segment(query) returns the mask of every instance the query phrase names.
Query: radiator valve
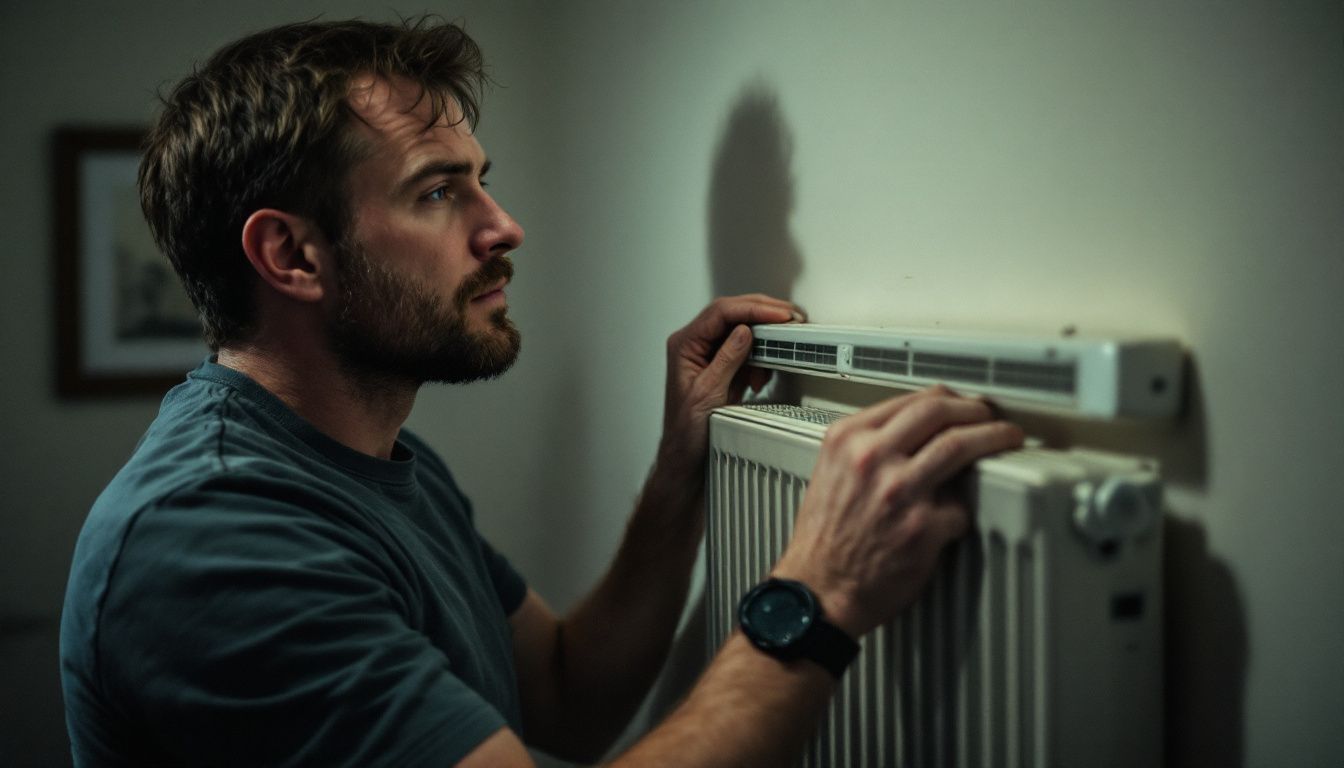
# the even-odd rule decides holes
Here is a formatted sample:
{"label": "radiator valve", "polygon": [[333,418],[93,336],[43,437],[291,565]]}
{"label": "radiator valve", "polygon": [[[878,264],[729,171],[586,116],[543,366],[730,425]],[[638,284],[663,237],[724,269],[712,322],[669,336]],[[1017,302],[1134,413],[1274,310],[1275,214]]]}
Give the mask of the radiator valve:
{"label": "radiator valve", "polygon": [[1153,528],[1159,517],[1161,484],[1154,478],[1116,476],[1108,478],[1098,484],[1083,482],[1075,486],[1074,526],[1086,540],[1095,545],[1105,554],[1113,552],[1122,542],[1142,537]]}

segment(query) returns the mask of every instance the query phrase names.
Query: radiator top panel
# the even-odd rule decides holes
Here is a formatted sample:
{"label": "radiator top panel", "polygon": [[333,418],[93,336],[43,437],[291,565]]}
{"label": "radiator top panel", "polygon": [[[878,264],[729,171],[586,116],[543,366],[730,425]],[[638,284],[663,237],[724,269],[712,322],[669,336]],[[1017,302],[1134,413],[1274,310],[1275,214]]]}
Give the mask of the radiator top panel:
{"label": "radiator top panel", "polygon": [[840,412],[813,407],[792,405],[772,404],[747,404],[742,407],[752,412],[801,421],[822,426],[827,426],[846,415]]}

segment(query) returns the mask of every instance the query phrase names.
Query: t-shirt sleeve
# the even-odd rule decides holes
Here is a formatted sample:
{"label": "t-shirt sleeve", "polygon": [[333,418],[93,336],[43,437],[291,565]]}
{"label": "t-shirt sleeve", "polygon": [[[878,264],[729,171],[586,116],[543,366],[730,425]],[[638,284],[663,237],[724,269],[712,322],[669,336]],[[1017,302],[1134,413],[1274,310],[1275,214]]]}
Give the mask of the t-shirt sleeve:
{"label": "t-shirt sleeve", "polygon": [[368,550],[372,545],[321,513],[322,500],[299,488],[274,488],[263,498],[217,490],[179,493],[170,502],[142,512],[129,533],[102,608],[97,649],[108,700],[123,702],[129,722],[153,723],[165,763],[204,761],[232,765],[412,766],[454,764],[506,724],[506,718],[458,677],[460,659],[451,659],[414,627],[416,610],[392,585],[405,578],[395,561]]}

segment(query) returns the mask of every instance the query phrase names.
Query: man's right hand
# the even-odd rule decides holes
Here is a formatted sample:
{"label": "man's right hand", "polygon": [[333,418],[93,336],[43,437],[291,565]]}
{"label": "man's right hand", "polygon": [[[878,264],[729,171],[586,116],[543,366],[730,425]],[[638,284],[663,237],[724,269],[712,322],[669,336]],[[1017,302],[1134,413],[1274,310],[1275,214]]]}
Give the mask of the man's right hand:
{"label": "man's right hand", "polygon": [[968,527],[968,513],[962,501],[944,484],[979,458],[1022,445],[1023,433],[1016,425],[996,419],[992,407],[981,399],[961,397],[942,386],[889,400],[833,423],[828,431],[796,521],[794,536],[771,575],[795,579],[808,585],[817,595],[827,619],[857,638],[887,621],[918,598],[945,545],[963,535]]}
{"label": "man's right hand", "polygon": [[[882,624],[915,599],[925,585],[943,546],[968,528],[967,510],[944,489],[944,483],[980,457],[1021,445],[1023,434],[1015,425],[995,420],[992,408],[982,400],[960,397],[941,387],[891,400],[836,422],[828,431],[797,520],[794,536],[773,574],[805,582],[817,595],[828,620],[857,637]],[[615,762],[613,766],[783,765],[795,761],[835,689],[836,679],[819,665],[784,663],[759,652],[739,633],[732,634],[680,708]],[[459,765],[533,765],[514,732],[503,729]]]}

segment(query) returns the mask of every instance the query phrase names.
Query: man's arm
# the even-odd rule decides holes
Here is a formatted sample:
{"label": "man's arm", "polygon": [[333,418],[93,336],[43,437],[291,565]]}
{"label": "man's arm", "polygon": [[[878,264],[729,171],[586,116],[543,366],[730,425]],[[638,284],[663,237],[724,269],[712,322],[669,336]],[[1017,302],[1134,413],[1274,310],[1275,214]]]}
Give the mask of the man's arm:
{"label": "man's arm", "polygon": [[[978,458],[1021,444],[1017,427],[996,421],[988,404],[937,389],[888,401],[835,423],[828,432],[799,514],[794,537],[773,574],[806,582],[818,596],[827,619],[857,638],[895,615],[918,596],[943,546],[967,529],[966,510],[940,490],[944,482]],[[533,715],[525,714],[530,733],[544,749],[566,740],[565,728],[576,727],[594,750],[605,742],[597,731],[576,722],[593,711],[611,719],[604,726],[620,729],[662,662],[686,592],[690,565],[704,525],[699,498],[709,410],[728,400],[732,373],[746,357],[749,339],[699,347],[677,377],[682,345],[675,334],[668,347],[672,363],[664,441],[656,467],[611,572],[570,618],[558,623],[534,597],[515,616],[515,644],[525,708],[559,709],[562,716],[535,733]],[[781,662],[758,651],[735,632],[680,708],[613,765],[778,765],[794,761],[828,701],[836,683],[825,670],[807,661]],[[501,730],[462,764],[528,765],[517,736]],[[691,482],[696,498],[660,495],[662,477]],[[701,316],[685,330],[714,328]],[[603,699],[615,695],[608,713]],[[528,688],[540,681],[540,694]]]}
{"label": "man's arm", "polygon": [[[833,424],[829,429],[797,518],[794,535],[771,575],[803,581],[817,594],[826,619],[856,639],[887,621],[914,602],[931,575],[941,549],[968,529],[968,514],[960,502],[944,493],[944,483],[981,457],[1021,445],[1022,433],[1016,426],[997,420],[985,401],[958,397],[942,387],[884,402]],[[735,631],[680,709],[612,765],[709,766],[775,766],[795,763],[827,704],[837,682],[820,665],[804,660],[781,662],[752,647],[741,633]]]}
{"label": "man's arm", "polygon": [[[627,752],[610,764],[611,768],[632,768],[640,766],[747,768],[753,766],[772,768],[795,763],[821,716],[836,686],[834,678],[819,666],[803,661],[785,665],[753,648],[740,633],[732,635],[684,703],[666,721]],[[459,763],[457,768],[522,768],[534,765],[523,743],[511,730],[501,729]]]}
{"label": "man's arm", "polygon": [[565,619],[558,619],[534,592],[511,618],[527,741],[559,756],[589,762],[600,757],[628,723],[665,661],[689,588],[692,568],[704,530],[703,487],[708,413],[716,407],[739,400],[746,383],[763,384],[763,371],[752,371],[758,380],[749,383],[742,365],[750,351],[750,332],[743,324],[782,322],[799,317],[793,304],[763,296],[747,296],[717,300],[668,340],[668,378],[663,435],[655,464],[647,480],[614,561],[594,590]]}

